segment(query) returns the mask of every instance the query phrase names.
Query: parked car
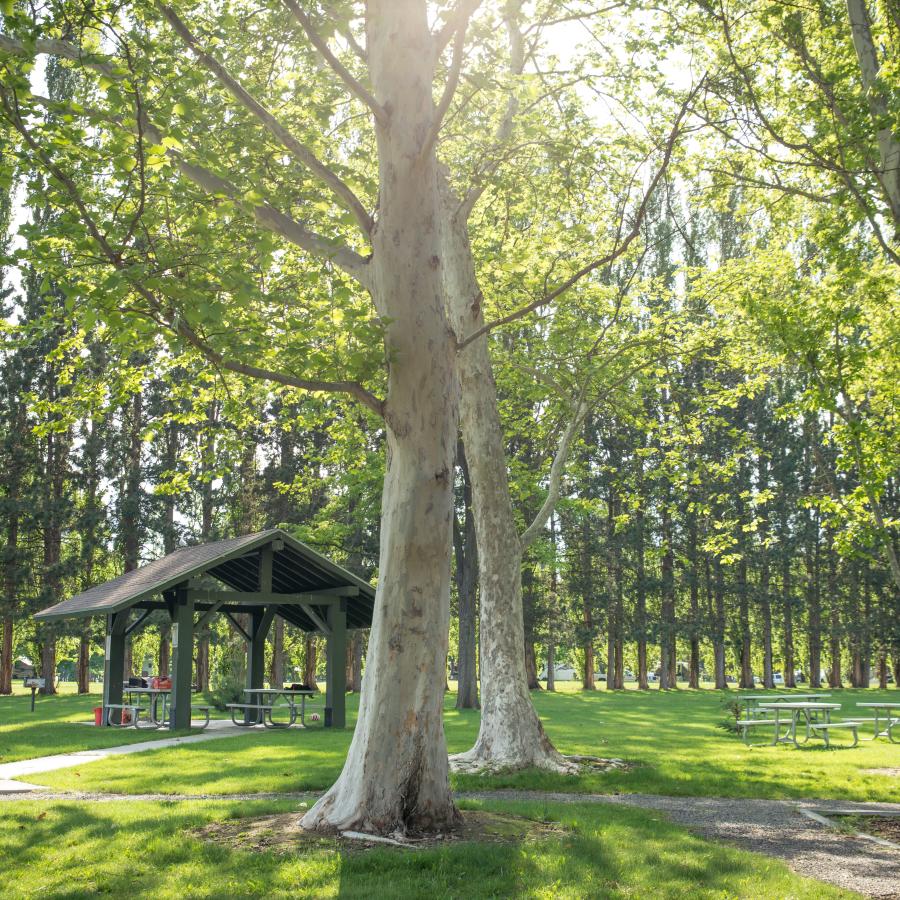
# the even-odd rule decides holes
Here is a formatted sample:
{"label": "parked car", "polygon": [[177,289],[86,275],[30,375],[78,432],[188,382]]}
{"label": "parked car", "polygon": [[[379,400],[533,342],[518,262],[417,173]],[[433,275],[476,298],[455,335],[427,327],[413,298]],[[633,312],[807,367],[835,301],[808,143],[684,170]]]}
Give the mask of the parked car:
{"label": "parked car", "polygon": [[773,674],[773,684],[776,686],[783,686],[785,682],[782,673],[778,672]]}
{"label": "parked car", "polygon": [[636,681],[636,677],[634,673],[628,669],[624,669],[624,682],[632,682]]}
{"label": "parked car", "polygon": [[[556,665],[554,671],[554,677],[556,681],[574,681],[580,678],[579,673],[571,666],[567,664]],[[546,680],[548,672],[546,665],[542,670],[539,676],[539,680]]]}
{"label": "parked car", "polygon": [[804,672],[800,671],[795,671],[795,684],[802,684],[806,682],[806,677]]}
{"label": "parked car", "polygon": [[647,678],[648,682],[656,682],[660,679],[656,672],[648,672]]}

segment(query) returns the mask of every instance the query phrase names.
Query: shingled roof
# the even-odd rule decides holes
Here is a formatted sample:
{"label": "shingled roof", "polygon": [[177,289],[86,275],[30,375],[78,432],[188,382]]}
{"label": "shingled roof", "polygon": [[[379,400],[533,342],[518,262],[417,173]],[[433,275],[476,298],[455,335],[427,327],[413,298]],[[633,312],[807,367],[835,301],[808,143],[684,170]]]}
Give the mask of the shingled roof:
{"label": "shingled roof", "polygon": [[[250,535],[181,548],[163,557],[63,601],[36,614],[35,618],[44,621],[112,614],[137,605],[194,578],[204,575],[211,576],[236,591],[253,592],[258,591],[261,548],[278,539],[284,546],[273,554],[272,588],[274,593],[301,594],[343,587],[358,587],[358,596],[347,598],[347,624],[349,628],[365,628],[371,626],[375,591],[370,585],[280,529],[272,529]],[[278,611],[284,618],[306,630],[316,630],[316,625],[297,607],[279,606]]]}

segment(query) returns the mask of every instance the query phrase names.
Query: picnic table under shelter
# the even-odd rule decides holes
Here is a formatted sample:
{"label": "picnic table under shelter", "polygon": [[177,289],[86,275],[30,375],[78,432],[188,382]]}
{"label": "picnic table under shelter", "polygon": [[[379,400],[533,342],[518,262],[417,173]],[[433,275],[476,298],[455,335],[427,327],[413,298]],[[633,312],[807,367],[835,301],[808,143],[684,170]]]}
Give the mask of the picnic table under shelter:
{"label": "picnic table under shelter", "polygon": [[[172,644],[170,729],[190,728],[195,636],[216,613],[226,616],[248,646],[247,689],[256,692],[264,687],[265,640],[276,614],[306,632],[317,632],[326,638],[326,688],[324,726],[342,728],[346,723],[345,706],[347,629],[370,628],[374,609],[375,588],[280,529],[273,529],[239,537],[180,548],[156,560],[45,609],[34,616],[42,622],[105,616],[106,620],[103,719],[106,723],[108,709],[122,705],[126,638],[144,625],[154,612],[161,611],[170,618]],[[234,617],[245,614],[247,627]]]}

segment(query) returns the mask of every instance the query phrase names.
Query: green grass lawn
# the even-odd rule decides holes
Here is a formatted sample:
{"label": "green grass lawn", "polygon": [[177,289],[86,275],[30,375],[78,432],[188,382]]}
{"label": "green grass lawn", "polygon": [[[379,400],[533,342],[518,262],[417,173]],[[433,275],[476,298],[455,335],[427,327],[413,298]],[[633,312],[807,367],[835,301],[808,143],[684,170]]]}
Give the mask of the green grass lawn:
{"label": "green grass lawn", "polygon": [[[720,694],[713,691],[583,693],[568,685],[558,694],[535,693],[534,700],[550,737],[563,752],[623,758],[634,764],[633,769],[568,777],[532,772],[487,777],[455,776],[453,785],[460,790],[480,790],[504,787],[585,792],[641,792],[676,795],[900,801],[900,779],[863,773],[863,769],[898,766],[900,746],[883,740],[862,742],[857,748],[825,750],[818,741],[799,750],[787,745],[747,748],[737,736],[716,726],[727,718]],[[214,793],[322,790],[331,784],[340,771],[351,734],[310,727],[307,731],[259,732],[198,745],[149,752],[29,777],[32,782],[63,788],[121,792]],[[452,693],[446,699],[445,731],[451,752],[466,749],[474,742],[478,723],[478,711],[456,712]],[[832,691],[832,701],[842,703],[841,717],[852,716],[857,701],[900,698],[899,691]],[[94,729],[58,724],[51,728],[78,730],[78,735],[65,734],[67,740],[93,739]],[[348,721],[355,720],[356,697],[348,697]],[[6,738],[0,726],[0,740],[16,741],[16,735]],[[118,740],[134,732],[117,732],[113,737]],[[105,730],[96,729],[108,741]]]}
{"label": "green grass lawn", "polygon": [[83,723],[93,722],[93,709],[101,703],[102,685],[92,684],[92,694],[79,696],[75,692],[75,683],[64,683],[59,686],[60,693],[54,697],[35,697],[35,711],[31,712],[31,693],[17,684],[12,697],[0,697],[0,764],[47,755],[121,745],[190,733],[185,731],[118,729],[89,727]]}
{"label": "green grass lawn", "polygon": [[[655,812],[601,804],[493,801],[461,805],[561,823],[565,833],[507,844],[459,844],[416,852],[386,849],[350,854],[328,844],[279,854],[258,848],[243,850],[202,841],[191,832],[205,823],[298,810],[297,799],[270,801],[75,802],[11,801],[0,806],[0,855],[4,870],[3,897],[151,896],[156,897],[228,896],[369,897],[387,892],[390,897],[423,897],[824,898],[852,896],[825,885],[798,877],[777,861],[698,838]],[[897,778],[862,774],[861,769],[898,765],[899,748],[882,740],[851,750],[746,748],[739,738],[716,726],[728,716],[714,691],[583,693],[565,684],[559,694],[537,693],[534,699],[550,736],[563,752],[627,758],[634,769],[566,778],[530,772],[504,776],[454,778],[456,789],[521,788],[600,792],[633,791],[691,795],[900,800]],[[60,788],[112,792],[209,794],[324,790],[339,773],[352,734],[315,727],[304,731],[259,731],[197,745],[146,752],[28,777],[30,781]],[[85,727],[98,696],[40,699],[33,718],[26,697],[0,698],[0,752],[8,759],[164,736],[168,733]],[[478,711],[456,712],[452,693],[447,697],[446,732],[451,752],[469,747],[477,733]],[[832,692],[848,717],[857,701],[882,697],[876,691]],[[355,721],[357,698],[349,697],[348,719]]]}
{"label": "green grass lawn", "polygon": [[22,802],[4,803],[0,826],[5,898],[82,898],[102,894],[118,897],[310,897],[472,898],[491,897],[569,898],[835,898],[856,896],[795,875],[779,862],[703,840],[647,812],[603,805],[548,806],[532,803],[466,804],[561,823],[567,832],[543,840],[506,844],[462,844],[416,852],[388,849],[349,854],[328,846],[289,853],[235,850],[201,841],[189,832],[207,822],[293,810],[297,804],[256,802],[132,803]]}

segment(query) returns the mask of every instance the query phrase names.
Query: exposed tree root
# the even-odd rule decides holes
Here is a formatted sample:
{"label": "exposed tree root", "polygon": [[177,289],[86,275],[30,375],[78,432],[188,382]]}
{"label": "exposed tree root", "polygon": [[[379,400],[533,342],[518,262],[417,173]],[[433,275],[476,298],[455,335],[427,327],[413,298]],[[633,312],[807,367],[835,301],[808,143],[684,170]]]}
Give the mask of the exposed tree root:
{"label": "exposed tree root", "polygon": [[487,758],[473,750],[450,756],[449,761],[451,772],[458,774],[490,775],[535,769],[563,775],[576,775],[590,771],[604,771],[631,768],[630,764],[622,759],[580,755],[563,755],[556,752],[535,755],[529,762],[493,757]]}

